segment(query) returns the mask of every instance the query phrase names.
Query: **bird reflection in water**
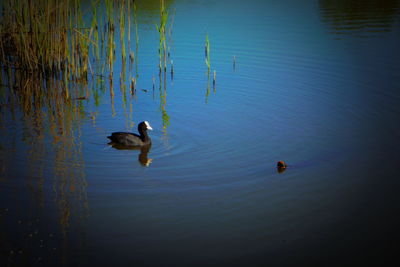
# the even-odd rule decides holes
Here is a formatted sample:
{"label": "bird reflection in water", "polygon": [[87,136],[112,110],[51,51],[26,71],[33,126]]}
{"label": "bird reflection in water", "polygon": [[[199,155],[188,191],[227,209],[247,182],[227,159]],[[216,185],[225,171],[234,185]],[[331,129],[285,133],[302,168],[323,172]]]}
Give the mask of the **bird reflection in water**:
{"label": "bird reflection in water", "polygon": [[151,144],[144,146],[125,146],[120,144],[116,144],[116,143],[111,142],[107,144],[111,145],[114,148],[120,150],[140,150],[139,157],[138,155],[138,160],[142,166],[146,166],[147,167],[152,163],[153,159],[149,158],[148,159],[148,154],[151,148]]}

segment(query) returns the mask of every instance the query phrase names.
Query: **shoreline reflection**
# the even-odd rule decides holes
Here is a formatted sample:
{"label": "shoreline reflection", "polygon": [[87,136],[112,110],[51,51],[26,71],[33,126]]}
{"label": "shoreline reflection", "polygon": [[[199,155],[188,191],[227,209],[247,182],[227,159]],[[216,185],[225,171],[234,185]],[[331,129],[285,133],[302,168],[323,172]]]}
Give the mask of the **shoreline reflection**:
{"label": "shoreline reflection", "polygon": [[400,3],[395,0],[382,1],[366,0],[362,1],[358,0],[353,0],[349,1],[345,0],[334,1],[328,0],[319,0],[319,6],[322,19],[328,27],[332,29],[334,34],[338,35],[349,34],[364,37],[374,36],[379,33],[391,32],[395,24],[398,11],[400,7]]}

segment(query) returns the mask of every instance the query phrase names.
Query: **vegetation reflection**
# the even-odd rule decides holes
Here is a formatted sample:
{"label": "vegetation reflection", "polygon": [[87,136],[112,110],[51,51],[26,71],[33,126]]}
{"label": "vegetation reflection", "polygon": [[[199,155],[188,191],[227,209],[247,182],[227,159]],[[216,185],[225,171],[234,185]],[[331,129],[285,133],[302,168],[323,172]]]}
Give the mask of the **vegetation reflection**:
{"label": "vegetation reflection", "polygon": [[[44,79],[39,75],[35,75],[13,70],[10,77],[3,78],[3,82],[10,85],[2,88],[1,103],[11,107],[2,111],[1,129],[7,129],[11,121],[15,128],[22,130],[12,133],[22,141],[27,151],[27,160],[29,169],[24,172],[27,177],[26,184],[28,194],[24,197],[20,195],[18,197],[29,200],[20,206],[9,203],[10,207],[17,216],[25,219],[18,219],[17,224],[22,226],[19,230],[22,237],[17,239],[13,238],[8,252],[10,259],[18,264],[25,261],[32,262],[38,259],[31,259],[36,249],[45,246],[46,238],[53,236],[59,240],[58,244],[54,244],[54,250],[59,249],[54,255],[65,259],[69,250],[67,246],[71,233],[70,229],[72,220],[76,223],[85,219],[88,215],[89,209],[86,192],[87,185],[84,169],[80,124],[85,115],[81,100],[68,100],[65,92],[69,90],[78,95],[87,89],[67,88],[61,88],[66,85],[62,81],[55,79]],[[49,199],[53,199],[57,213],[59,228],[46,233],[46,225],[42,225],[38,215],[45,214]],[[6,144],[1,154],[1,163],[5,157],[12,161],[20,159],[23,152],[17,152],[19,141]],[[3,174],[2,182],[12,183],[14,178],[12,168]],[[32,215],[26,213],[26,204],[39,211]],[[18,125],[19,120],[14,119],[17,115],[21,117],[21,125]],[[25,223],[29,226],[35,225],[35,230],[31,227],[24,228]],[[8,135],[7,131],[2,131],[1,136]],[[26,239],[33,240],[28,243]],[[19,254],[13,253],[19,250]],[[49,176],[54,178],[48,180]],[[9,164],[10,168],[14,165]]]}
{"label": "vegetation reflection", "polygon": [[[161,117],[163,138],[167,140],[167,129],[170,124],[170,117],[167,111],[167,84],[174,79],[173,43],[172,32],[175,11],[170,13],[164,0],[156,1],[144,1],[136,6],[136,1],[128,0],[117,1],[111,0],[86,2],[78,0],[41,0],[37,1],[5,0],[0,3],[1,12],[0,19],[0,136],[4,141],[0,141],[0,183],[12,183],[17,173],[12,161],[19,160],[28,162],[29,170],[24,170],[25,176],[29,176],[24,183],[29,190],[25,197],[28,203],[17,212],[23,215],[28,204],[33,206],[41,214],[45,214],[49,207],[54,210],[58,229],[46,234],[57,237],[57,241],[55,257],[66,263],[70,249],[68,244],[76,228],[84,223],[89,213],[82,135],[82,127],[87,118],[95,126],[99,111],[90,109],[90,103],[99,108],[104,98],[110,107],[109,114],[116,118],[120,102],[126,120],[125,129],[134,127],[133,104],[141,90],[147,93],[147,89],[140,88],[139,61],[139,41],[138,16],[142,10],[149,9],[159,12],[159,21],[156,27],[159,35],[158,52],[158,67],[159,75],[158,96],[156,86],[156,74],[152,78],[153,99],[158,98]],[[149,166],[153,161],[148,155],[152,146],[147,146],[140,149],[138,160],[142,166]],[[11,238],[1,238],[1,245],[10,243],[8,253],[14,252],[21,243],[26,242],[23,238],[13,243]],[[210,52],[207,34],[206,61],[208,67],[207,96],[210,90]],[[216,71],[213,73],[213,88],[215,93]],[[7,232],[6,228],[0,228],[0,236]],[[20,261],[10,254],[13,261],[19,265]],[[26,246],[26,250],[35,251],[34,246]],[[166,72],[170,68],[170,77]],[[134,37],[134,44],[130,44]],[[60,261],[53,264],[60,265]]]}

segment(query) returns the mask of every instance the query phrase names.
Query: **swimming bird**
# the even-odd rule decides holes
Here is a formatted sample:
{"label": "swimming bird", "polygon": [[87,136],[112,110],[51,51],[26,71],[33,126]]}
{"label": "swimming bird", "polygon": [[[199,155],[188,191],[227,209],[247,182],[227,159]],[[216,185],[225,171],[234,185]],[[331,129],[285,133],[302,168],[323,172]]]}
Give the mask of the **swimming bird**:
{"label": "swimming bird", "polygon": [[112,141],[108,144],[113,144],[126,146],[131,147],[137,147],[146,146],[151,144],[151,140],[147,133],[147,130],[153,130],[149,123],[147,121],[143,121],[138,124],[138,131],[140,135],[134,134],[136,133],[122,132],[113,132],[110,136],[106,137]]}
{"label": "swimming bird", "polygon": [[288,165],[283,161],[278,161],[277,163],[277,167],[278,173],[283,173],[286,169]]}
{"label": "swimming bird", "polygon": [[278,161],[277,163],[277,167],[280,168],[286,168],[288,165],[283,161]]}

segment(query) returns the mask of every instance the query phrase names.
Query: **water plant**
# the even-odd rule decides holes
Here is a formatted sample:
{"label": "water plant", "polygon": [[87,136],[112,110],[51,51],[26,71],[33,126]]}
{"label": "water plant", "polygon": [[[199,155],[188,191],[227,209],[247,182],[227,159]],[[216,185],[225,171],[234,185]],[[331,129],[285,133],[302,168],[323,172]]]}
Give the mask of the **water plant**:
{"label": "water plant", "polygon": [[106,0],[105,3],[106,7],[107,25],[107,62],[109,69],[109,79],[112,80],[113,78],[113,66],[115,58],[114,56],[115,52],[115,46],[114,37],[115,33],[114,14],[114,1],[110,0]]}
{"label": "water plant", "polygon": [[139,40],[138,26],[137,19],[137,9],[136,4],[137,3],[133,2],[134,19],[135,29],[135,35],[136,39],[135,48],[135,53],[132,55],[136,55],[136,60],[135,57],[132,57],[133,60],[134,58],[135,65],[136,77],[138,77],[139,76],[138,71],[138,58]]}
{"label": "water plant", "polygon": [[131,80],[131,93],[133,96],[136,92],[136,78],[133,77]]}
{"label": "water plant", "polygon": [[168,13],[165,8],[165,5],[164,0],[160,0],[160,25],[155,25],[157,30],[159,33],[159,47],[158,51],[159,55],[159,71],[161,73],[163,69],[165,73],[166,70],[167,58],[167,53],[166,48],[167,50],[166,39],[166,26],[168,18]]}
{"label": "water plant", "polygon": [[210,43],[209,39],[208,34],[206,34],[205,47],[205,62],[207,66],[208,70],[209,72],[210,70],[211,65],[210,60]]}
{"label": "water plant", "polygon": [[[33,1],[19,1],[5,0],[2,4],[3,12],[1,16],[0,27],[0,44],[1,42],[0,58],[2,66],[9,66],[31,72],[40,72],[47,75],[54,74],[58,74],[67,67],[79,67],[87,67],[87,61],[82,58],[88,55],[82,50],[86,46],[80,42],[85,42],[89,35],[89,31],[81,27],[82,20],[80,6],[77,0],[73,1],[39,0],[33,4]],[[70,25],[75,29],[72,32]]]}
{"label": "water plant", "polygon": [[131,52],[130,40],[131,32],[131,28],[130,30],[131,25],[130,18],[131,18],[130,11],[130,0],[128,0],[127,3],[128,24],[128,52],[129,56]]}
{"label": "water plant", "polygon": [[134,18],[135,27],[136,47],[138,47],[139,43],[138,25],[137,20],[137,9],[136,4],[137,3],[133,2]]}
{"label": "water plant", "polygon": [[97,61],[99,61],[100,57],[99,40],[99,30],[97,16],[98,18],[97,12],[99,3],[98,1],[94,1],[93,3],[92,1],[92,15],[91,30],[93,31],[94,45],[92,46],[93,48],[93,52]]}
{"label": "water plant", "polygon": [[120,13],[119,20],[120,32],[120,36],[121,50],[122,62],[125,62],[126,58],[126,53],[124,37],[125,39],[125,15],[124,17],[125,11],[125,0],[121,0],[120,2],[119,0],[120,6],[119,5]]}

